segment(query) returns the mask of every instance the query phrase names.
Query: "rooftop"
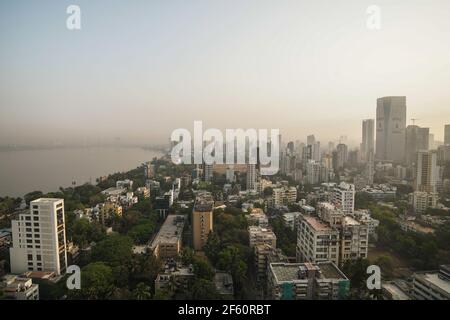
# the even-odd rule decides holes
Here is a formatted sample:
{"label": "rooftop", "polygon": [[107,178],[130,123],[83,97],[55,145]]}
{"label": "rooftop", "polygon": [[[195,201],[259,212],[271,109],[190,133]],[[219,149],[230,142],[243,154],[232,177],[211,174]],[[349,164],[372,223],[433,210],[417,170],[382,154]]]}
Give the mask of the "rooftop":
{"label": "rooftop", "polygon": [[151,244],[151,248],[154,249],[156,245],[162,242],[165,243],[176,243],[181,239],[184,226],[184,221],[185,217],[182,215],[168,215],[164,223],[156,236]]}
{"label": "rooftop", "polygon": [[318,218],[310,216],[303,216],[303,218],[314,230],[319,231],[325,231],[332,230],[330,226],[320,221]]}
{"label": "rooftop", "polygon": [[448,294],[450,294],[450,281],[447,281],[438,277],[438,272],[434,272],[432,273],[416,273],[415,276],[420,278],[426,281],[439,288]]}
{"label": "rooftop", "polygon": [[277,282],[283,282],[299,280],[299,271],[303,270],[304,271],[313,270],[318,271],[316,277],[320,279],[348,279],[332,262],[323,262],[321,263],[271,263],[270,268],[276,278]]}

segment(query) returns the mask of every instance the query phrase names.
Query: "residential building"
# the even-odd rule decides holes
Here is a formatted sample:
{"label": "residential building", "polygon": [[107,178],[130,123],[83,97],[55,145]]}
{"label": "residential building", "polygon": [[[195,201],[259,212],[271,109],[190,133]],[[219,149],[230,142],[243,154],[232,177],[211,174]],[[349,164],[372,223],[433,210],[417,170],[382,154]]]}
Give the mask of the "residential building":
{"label": "residential building", "polygon": [[67,267],[67,259],[64,208],[64,199],[42,198],[30,202],[30,213],[23,213],[19,215],[19,220],[12,220],[12,237],[13,245],[10,249],[11,268],[11,272],[15,274],[20,274],[29,271],[53,271],[57,275],[63,274]]}
{"label": "residential building", "polygon": [[257,190],[258,188],[257,183],[258,185],[258,173],[255,164],[247,164],[247,168],[246,185],[246,189],[249,190]]}
{"label": "residential building", "polygon": [[341,143],[339,144],[338,144],[336,148],[337,156],[337,162],[335,170],[337,171],[344,168],[344,167],[347,163],[348,159],[348,148],[346,144]]}
{"label": "residential building", "polygon": [[450,265],[441,265],[439,271],[429,272],[418,272],[413,275],[413,287],[412,294],[415,299],[420,300],[450,300]]}
{"label": "residential building", "polygon": [[429,128],[422,128],[416,125],[409,125],[406,129],[406,164],[410,165],[414,164],[417,159],[417,152],[422,151],[428,151],[429,147]]}
{"label": "residential building", "polygon": [[18,300],[39,300],[39,285],[33,283],[32,279],[21,275],[7,275],[3,277],[3,281],[0,285],[0,291],[3,291],[5,299]]}
{"label": "residential building", "polygon": [[450,145],[450,124],[446,124],[448,125],[445,125],[444,132],[444,144],[446,145]]}
{"label": "residential building", "polygon": [[352,260],[356,260],[360,258],[365,259],[368,257],[368,240],[369,234],[367,225],[359,222],[350,216],[345,216],[342,221],[340,240],[340,265],[342,265],[347,261]]}
{"label": "residential building", "polygon": [[362,131],[361,154],[361,159],[364,163],[365,162],[369,161],[370,155],[370,153],[373,153],[375,149],[374,142],[375,144],[375,133],[374,129],[375,125],[374,123],[374,119],[367,119],[362,121]]}
{"label": "residential building", "polygon": [[197,195],[194,205],[192,217],[193,239],[193,245],[195,250],[200,251],[202,250],[208,239],[209,234],[213,231],[213,207],[214,203],[211,193],[205,192]]}
{"label": "residential building", "polygon": [[436,208],[437,206],[438,201],[439,197],[437,193],[431,193],[419,191],[416,191],[410,194],[410,202],[412,205],[415,213],[420,215],[425,214],[428,208]]}
{"label": "residential building", "polygon": [[311,216],[301,215],[299,219],[297,231],[297,247],[296,249],[297,261],[302,262],[314,262],[331,261],[337,265],[339,264],[339,231],[315,217]]}
{"label": "residential building", "polygon": [[270,263],[279,262],[288,262],[288,258],[284,255],[281,249],[275,248],[268,244],[259,244],[254,247],[255,266],[256,274],[256,279],[258,283],[266,285],[267,271],[268,267]]}
{"label": "residential building", "polygon": [[334,205],[338,208],[343,210],[347,214],[354,212],[355,192],[355,186],[352,184],[347,184],[349,183],[342,182],[334,188],[333,192],[332,201]]}
{"label": "residential building", "polygon": [[269,299],[278,300],[333,300],[346,299],[349,293],[350,287],[350,281],[340,269],[332,262],[327,261],[316,263],[270,263],[268,270],[268,289]]}
{"label": "residential building", "polygon": [[276,236],[272,230],[268,228],[264,228],[260,226],[250,226],[248,227],[249,239],[249,245],[252,249],[253,248],[258,245],[264,244],[268,244],[272,246],[274,248],[276,248]]}
{"label": "residential building", "polygon": [[415,191],[436,192],[437,190],[436,186],[439,179],[439,172],[437,164],[437,152],[433,150],[434,151],[421,151],[417,153],[416,173],[415,186]]}
{"label": "residential building", "polygon": [[448,162],[450,162],[450,145],[442,145],[438,147],[437,152],[437,164],[442,166],[443,165]]}
{"label": "residential building", "polygon": [[301,214],[300,212],[288,212],[290,213],[285,213],[282,215],[285,226],[293,230],[296,228],[298,219]]}
{"label": "residential building", "polygon": [[406,113],[406,97],[402,96],[396,97],[385,97],[377,99],[376,122],[376,159],[383,161],[403,162],[405,158],[405,143]]}
{"label": "residential building", "polygon": [[154,255],[158,258],[164,259],[177,258],[181,250],[182,242],[182,237],[185,220],[184,215],[168,215],[165,221],[157,234],[154,238],[151,244],[150,248]]}

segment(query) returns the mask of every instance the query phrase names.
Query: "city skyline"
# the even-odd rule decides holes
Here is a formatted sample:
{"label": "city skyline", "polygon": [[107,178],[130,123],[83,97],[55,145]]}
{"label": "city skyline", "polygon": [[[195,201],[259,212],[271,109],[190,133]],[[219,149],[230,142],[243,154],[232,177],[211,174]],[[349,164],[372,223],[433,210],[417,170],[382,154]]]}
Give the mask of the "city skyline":
{"label": "city skyline", "polygon": [[376,99],[387,96],[407,96],[407,126],[415,117],[417,125],[428,128],[438,141],[444,141],[444,125],[450,121],[450,98],[446,89],[450,86],[448,58],[450,47],[446,41],[450,35],[450,23],[445,14],[450,8],[448,1],[434,1],[434,6],[425,6],[419,1],[398,2],[378,1],[382,22],[380,30],[371,30],[366,27],[368,1],[347,1],[337,5],[324,1],[313,2],[299,1],[252,1],[236,4],[200,1],[194,4],[134,1],[132,5],[118,2],[78,1],[82,14],[82,30],[69,32],[66,27],[68,1],[43,1],[38,4],[21,1],[0,3],[0,38],[3,44],[0,54],[0,145],[17,144],[21,145],[40,144],[113,142],[118,138],[124,143],[157,144],[166,143],[173,129],[188,127],[196,120],[202,120],[210,128],[279,128],[285,140],[305,139],[311,133],[323,144],[345,134],[354,145],[360,144],[362,119],[375,119]]}

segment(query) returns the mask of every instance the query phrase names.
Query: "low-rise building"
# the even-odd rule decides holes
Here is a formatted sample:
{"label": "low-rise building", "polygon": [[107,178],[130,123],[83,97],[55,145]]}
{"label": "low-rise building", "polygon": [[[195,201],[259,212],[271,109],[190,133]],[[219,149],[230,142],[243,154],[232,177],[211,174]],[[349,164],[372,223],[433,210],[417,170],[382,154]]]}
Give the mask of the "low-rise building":
{"label": "low-rise building", "polygon": [[214,277],[214,281],[217,293],[224,299],[233,299],[234,292],[233,281],[231,274],[223,272],[216,272]]}
{"label": "low-rise building", "polygon": [[450,265],[441,265],[439,271],[429,272],[418,272],[413,275],[413,287],[412,294],[415,299],[420,300],[450,300]]}
{"label": "low-rise building", "polygon": [[270,263],[268,270],[268,293],[270,299],[279,300],[334,300],[345,299],[349,293],[350,285],[350,281],[345,275],[334,263],[327,261],[328,262],[310,263]]}
{"label": "low-rise building", "polygon": [[173,292],[177,289],[188,290],[191,280],[193,280],[195,276],[192,266],[179,266],[175,263],[167,263],[165,266],[164,271],[158,274],[155,280],[155,291],[159,291],[163,290]]}
{"label": "low-rise building", "polygon": [[271,229],[258,226],[250,226],[248,227],[249,239],[249,245],[252,249],[253,248],[258,245],[264,244],[268,244],[274,248],[276,248],[276,236]]}
{"label": "low-rise building", "polygon": [[19,300],[39,300],[39,285],[33,283],[32,279],[24,276],[18,275],[6,275],[1,285],[0,291],[2,290],[6,299]]}
{"label": "low-rise building", "polygon": [[296,229],[298,218],[301,214],[300,212],[291,212],[287,213],[284,213],[282,217],[283,217],[284,225],[292,230]]}
{"label": "low-rise building", "polygon": [[177,258],[181,250],[182,236],[185,220],[184,215],[168,215],[164,223],[156,236],[153,240],[150,247],[151,250],[156,257],[164,259]]}

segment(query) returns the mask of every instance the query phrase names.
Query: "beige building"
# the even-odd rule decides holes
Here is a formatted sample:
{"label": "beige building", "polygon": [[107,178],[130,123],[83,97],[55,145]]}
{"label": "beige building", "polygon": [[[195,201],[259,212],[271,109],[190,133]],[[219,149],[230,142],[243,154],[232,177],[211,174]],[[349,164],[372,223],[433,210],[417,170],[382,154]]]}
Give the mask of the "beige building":
{"label": "beige building", "polygon": [[339,262],[341,266],[348,260],[355,260],[359,258],[365,259],[368,255],[368,243],[369,233],[368,226],[359,222],[350,216],[346,216],[343,218],[340,241],[340,260]]}
{"label": "beige building", "polygon": [[436,192],[436,185],[439,179],[439,174],[437,164],[437,153],[434,149],[433,151],[421,151],[417,153],[416,172],[415,191],[431,192]]}
{"label": "beige building", "polygon": [[164,223],[155,238],[154,238],[150,248],[156,257],[162,259],[177,258],[181,250],[182,240],[182,236],[185,220],[184,215],[168,215]]}
{"label": "beige building", "polygon": [[193,236],[193,242],[194,250],[201,251],[207,242],[209,234],[213,231],[213,208],[214,202],[212,197],[210,193],[204,192],[206,193],[199,194],[196,199],[193,210],[192,218]]}
{"label": "beige building", "polygon": [[248,227],[249,239],[249,245],[252,249],[253,248],[258,245],[267,244],[273,247],[274,248],[276,248],[276,236],[271,229],[268,228],[264,228],[260,226],[250,226]]}
{"label": "beige building", "polygon": [[434,208],[436,207],[438,202],[438,198],[439,198],[437,193],[432,193],[417,191],[416,191],[411,194],[410,195],[410,202],[412,205],[415,213],[418,214],[425,214],[428,208]]}
{"label": "beige building", "polygon": [[66,237],[65,233],[64,200],[60,199],[45,198],[41,198],[30,203],[30,211],[19,215],[19,220],[12,221],[12,239],[13,245],[10,249],[11,268],[11,272],[15,274],[20,274],[29,271],[49,271],[53,272],[57,275],[63,274],[67,267]]}

